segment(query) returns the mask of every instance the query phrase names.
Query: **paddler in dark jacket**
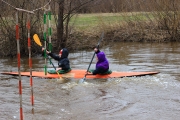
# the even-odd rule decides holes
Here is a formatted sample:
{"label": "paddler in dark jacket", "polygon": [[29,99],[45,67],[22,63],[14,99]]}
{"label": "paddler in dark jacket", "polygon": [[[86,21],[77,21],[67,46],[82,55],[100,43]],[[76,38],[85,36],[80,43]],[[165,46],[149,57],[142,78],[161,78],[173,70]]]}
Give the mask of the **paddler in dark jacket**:
{"label": "paddler in dark jacket", "polygon": [[[47,55],[51,56],[53,59],[58,61],[58,69],[57,67],[56,71],[61,70],[69,70],[70,68],[70,63],[68,57],[69,53],[67,49],[65,48],[64,48],[60,50],[59,55],[58,55],[54,53],[52,53],[46,50]],[[44,48],[42,48],[42,51],[44,51]]]}
{"label": "paddler in dark jacket", "polygon": [[109,63],[104,52],[100,51],[97,47],[94,47],[94,50],[96,54],[97,61],[96,65],[96,69],[93,71],[93,75],[100,74],[102,74],[108,71],[109,67]]}

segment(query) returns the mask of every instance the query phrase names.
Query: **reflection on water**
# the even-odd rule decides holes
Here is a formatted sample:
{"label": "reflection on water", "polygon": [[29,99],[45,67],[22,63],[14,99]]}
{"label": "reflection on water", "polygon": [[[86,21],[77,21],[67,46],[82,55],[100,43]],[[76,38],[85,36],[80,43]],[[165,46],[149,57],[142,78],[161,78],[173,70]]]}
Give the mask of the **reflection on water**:
{"label": "reflection on water", "polygon": [[[180,109],[176,106],[180,106],[180,78],[179,74],[180,54],[179,56],[180,47],[180,43],[167,43],[163,44],[153,43],[152,44],[146,43],[113,43],[101,49],[105,52],[110,63],[110,69],[114,71],[159,71],[160,73],[152,76],[132,77],[101,79],[88,79],[82,84],[78,84],[78,79],[69,79],[63,84],[59,83],[57,79],[51,79],[33,78],[34,102],[34,114],[32,114],[30,81],[28,77],[22,77],[23,93],[22,97],[23,99],[23,109],[24,119],[29,120],[65,120],[69,119],[76,120],[82,119],[93,120],[117,120],[122,119],[126,120],[139,119],[144,120],[151,119],[155,119],[170,120],[168,119],[178,120],[180,116]],[[19,105],[18,76],[4,75],[0,74],[0,115],[2,120],[19,119]],[[71,62],[72,69],[87,69],[93,54],[93,51],[76,51],[75,53],[71,52],[69,57]],[[10,59],[2,58],[0,62],[1,71],[17,71],[17,59]],[[42,57],[33,57],[33,71],[40,71],[44,70],[44,61]],[[28,58],[21,58],[21,71],[29,71]],[[91,68],[95,68],[95,60],[94,58]],[[48,64],[48,69],[53,69],[52,65]],[[53,60],[54,64],[57,63]]]}

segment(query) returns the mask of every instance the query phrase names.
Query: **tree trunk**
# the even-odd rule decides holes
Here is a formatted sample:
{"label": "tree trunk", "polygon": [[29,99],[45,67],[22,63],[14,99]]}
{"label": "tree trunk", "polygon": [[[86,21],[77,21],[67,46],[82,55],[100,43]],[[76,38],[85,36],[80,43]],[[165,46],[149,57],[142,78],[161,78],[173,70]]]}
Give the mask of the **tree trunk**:
{"label": "tree trunk", "polygon": [[58,10],[59,8],[58,13],[58,17],[57,32],[57,37],[58,41],[57,39],[59,45],[58,48],[61,49],[65,47],[66,45],[65,46],[66,41],[65,43],[66,40],[64,38],[64,33],[63,35],[64,29],[63,21],[64,7],[64,1],[66,0],[59,0],[58,5],[59,3],[59,7]]}

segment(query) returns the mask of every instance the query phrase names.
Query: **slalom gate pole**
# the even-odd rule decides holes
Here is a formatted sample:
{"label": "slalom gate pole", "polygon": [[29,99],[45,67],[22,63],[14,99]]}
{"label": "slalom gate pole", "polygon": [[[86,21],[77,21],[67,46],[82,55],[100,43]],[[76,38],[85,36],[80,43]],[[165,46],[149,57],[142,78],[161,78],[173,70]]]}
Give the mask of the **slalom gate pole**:
{"label": "slalom gate pole", "polygon": [[[52,36],[51,21],[51,15],[50,6],[49,4],[48,15],[48,35],[49,41],[48,48],[51,53],[52,50],[52,44],[51,40]],[[52,64],[54,66],[52,62],[51,63],[51,58],[49,58],[50,62],[50,64]]]}
{"label": "slalom gate pole", "polygon": [[48,30],[49,42],[48,47],[50,52],[51,50],[52,52],[52,41],[51,43],[52,34],[51,21],[51,16],[50,5],[49,5],[48,18],[48,22],[49,22],[48,26]]}
{"label": "slalom gate pole", "polygon": [[19,37],[19,30],[18,15],[18,11],[16,11],[16,34],[17,48],[17,62],[18,60],[17,64],[18,62],[18,67],[19,81],[19,91],[20,105],[20,120],[23,120],[23,115],[22,100],[22,88],[21,77],[20,62],[20,52]]}
{"label": "slalom gate pole", "polygon": [[[44,8],[44,31],[43,35],[44,39],[44,44],[45,50],[44,51],[45,65],[44,70],[45,68],[45,75],[47,75],[47,56],[46,52],[47,48],[47,34],[48,36],[49,41],[48,48],[48,49],[51,53],[52,49],[52,44],[51,40],[52,36],[51,21],[51,14],[50,9],[50,5],[49,3],[49,8],[48,9]],[[47,18],[48,20],[48,29],[47,26]],[[49,59],[51,59],[50,57]]]}
{"label": "slalom gate pole", "polygon": [[34,115],[34,99],[33,90],[33,86],[32,71],[32,65],[31,50],[31,46],[30,31],[30,15],[28,12],[27,17],[27,23],[28,37],[28,43],[29,57],[29,63],[30,77],[30,81],[31,95],[30,100],[31,98],[32,112]]}
{"label": "slalom gate pole", "polygon": [[44,45],[45,49],[44,52],[45,64],[44,68],[45,72],[45,75],[47,75],[47,56],[46,52],[47,46],[46,48],[47,44],[46,46],[47,36],[47,32],[46,34],[47,28],[47,20],[46,16],[47,18],[46,14],[46,10],[44,10],[44,20],[43,18],[44,26],[44,30],[43,34],[44,40]]}

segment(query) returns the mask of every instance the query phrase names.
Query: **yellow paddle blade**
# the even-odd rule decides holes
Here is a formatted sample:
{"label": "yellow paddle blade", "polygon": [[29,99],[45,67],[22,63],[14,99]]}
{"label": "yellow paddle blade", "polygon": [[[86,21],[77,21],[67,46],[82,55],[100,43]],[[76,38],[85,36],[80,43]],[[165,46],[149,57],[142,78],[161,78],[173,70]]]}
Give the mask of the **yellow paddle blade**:
{"label": "yellow paddle blade", "polygon": [[37,45],[38,44],[39,46],[43,46],[42,45],[39,38],[37,34],[35,34],[34,33],[33,38]]}

